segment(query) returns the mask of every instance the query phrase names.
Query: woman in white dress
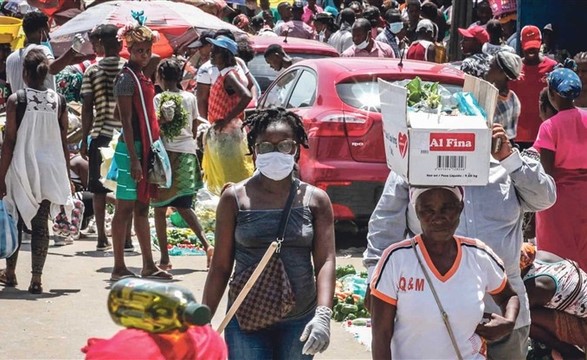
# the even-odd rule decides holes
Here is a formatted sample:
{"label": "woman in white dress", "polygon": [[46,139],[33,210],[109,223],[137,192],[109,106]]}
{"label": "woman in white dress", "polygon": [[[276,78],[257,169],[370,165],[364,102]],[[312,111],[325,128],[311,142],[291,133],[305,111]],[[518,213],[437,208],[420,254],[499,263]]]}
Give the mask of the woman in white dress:
{"label": "woman in white dress", "polygon": [[[6,131],[0,161],[0,197],[13,218],[19,218],[19,234],[24,224],[31,232],[32,277],[28,291],[34,294],[42,293],[41,275],[47,255],[49,241],[48,218],[50,212],[57,214],[61,206],[66,204],[71,193],[68,164],[69,156],[66,141],[68,122],[65,99],[54,91],[45,87],[44,82],[49,70],[48,60],[42,51],[34,49],[27,54],[23,63],[23,77],[27,88],[8,97]],[[0,282],[7,286],[16,286],[17,282],[15,273],[18,251],[7,259],[7,269],[0,271]]]}

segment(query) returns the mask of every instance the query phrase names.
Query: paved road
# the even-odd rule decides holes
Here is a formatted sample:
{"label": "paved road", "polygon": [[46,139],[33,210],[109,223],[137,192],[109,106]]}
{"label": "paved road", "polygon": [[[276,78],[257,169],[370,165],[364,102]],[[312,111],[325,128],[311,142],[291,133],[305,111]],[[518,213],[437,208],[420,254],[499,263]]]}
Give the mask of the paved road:
{"label": "paved road", "polygon": [[[44,293],[40,295],[32,295],[27,292],[30,279],[30,245],[24,244],[20,254],[17,275],[19,285],[15,288],[3,288],[0,284],[0,338],[2,342],[0,349],[0,359],[71,359],[84,357],[80,349],[90,337],[110,337],[120,329],[109,317],[106,307],[106,299],[110,285],[108,281],[113,263],[113,259],[110,253],[95,252],[95,239],[90,238],[77,241],[72,245],[61,247],[51,247],[44,271]],[[174,273],[177,283],[193,291],[197,299],[201,298],[206,275],[204,256],[173,257]],[[371,354],[337,323],[333,322],[331,346],[325,353],[315,357],[319,359],[369,359]],[[359,268],[360,264],[359,250],[343,251],[336,261],[343,265],[351,263]],[[141,257],[139,253],[134,253],[127,256],[127,264],[135,273],[140,273]],[[213,325],[218,325],[222,319],[218,315],[213,321]],[[4,261],[0,259],[0,267],[4,268]],[[224,313],[225,309],[221,308],[218,313]]]}

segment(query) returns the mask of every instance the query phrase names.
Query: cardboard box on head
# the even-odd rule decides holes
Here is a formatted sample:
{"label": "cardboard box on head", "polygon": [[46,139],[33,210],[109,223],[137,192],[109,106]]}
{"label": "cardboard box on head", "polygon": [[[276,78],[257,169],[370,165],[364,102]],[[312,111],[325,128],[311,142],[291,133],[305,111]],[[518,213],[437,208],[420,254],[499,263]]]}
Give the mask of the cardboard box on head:
{"label": "cardboard box on head", "polygon": [[440,107],[436,113],[407,110],[407,88],[379,79],[379,87],[385,148],[388,167],[402,177],[411,185],[425,186],[464,185],[475,185],[482,186],[488,183],[491,146],[492,123],[499,91],[491,84],[473,76],[465,75],[464,92],[471,92],[485,112],[487,116],[448,115],[440,114]]}

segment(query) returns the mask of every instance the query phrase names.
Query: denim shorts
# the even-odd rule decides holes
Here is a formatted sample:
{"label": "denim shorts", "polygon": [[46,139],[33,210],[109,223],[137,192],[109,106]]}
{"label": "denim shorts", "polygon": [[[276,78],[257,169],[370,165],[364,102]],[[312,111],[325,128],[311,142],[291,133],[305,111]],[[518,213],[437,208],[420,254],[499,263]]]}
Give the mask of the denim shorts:
{"label": "denim shorts", "polygon": [[233,317],[225,329],[225,339],[227,344],[229,355],[229,360],[299,360],[308,360],[314,357],[310,355],[303,355],[302,351],[304,344],[299,339],[306,325],[315,316],[313,311],[301,318],[293,320],[285,320],[275,324],[265,329],[253,332],[245,332],[240,329],[236,317]]}

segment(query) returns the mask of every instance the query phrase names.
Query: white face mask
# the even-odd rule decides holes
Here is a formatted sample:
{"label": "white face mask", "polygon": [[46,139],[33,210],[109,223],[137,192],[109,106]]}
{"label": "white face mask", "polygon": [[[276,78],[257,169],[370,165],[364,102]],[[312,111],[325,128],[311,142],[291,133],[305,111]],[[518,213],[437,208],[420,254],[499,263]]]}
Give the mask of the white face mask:
{"label": "white face mask", "polygon": [[281,153],[282,152],[273,151],[273,152],[262,154],[257,154],[256,161],[255,160],[256,167],[264,176],[275,181],[279,181],[285,179],[293,170],[295,162],[294,155]]}
{"label": "white face mask", "polygon": [[403,22],[397,22],[389,24],[389,28],[392,33],[397,35],[403,28],[404,26]]}
{"label": "white face mask", "polygon": [[365,41],[357,45],[355,45],[357,49],[362,50],[367,48],[369,44],[369,40],[370,39],[366,38]]}

